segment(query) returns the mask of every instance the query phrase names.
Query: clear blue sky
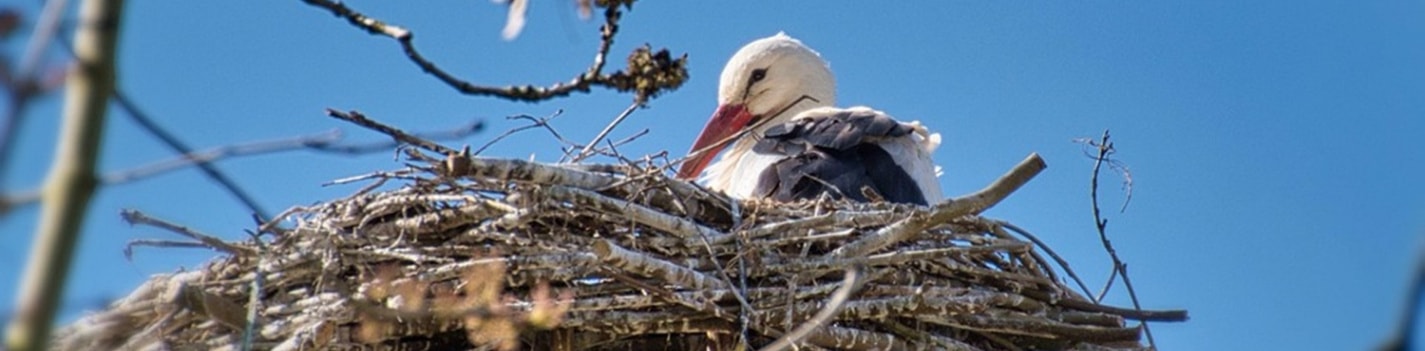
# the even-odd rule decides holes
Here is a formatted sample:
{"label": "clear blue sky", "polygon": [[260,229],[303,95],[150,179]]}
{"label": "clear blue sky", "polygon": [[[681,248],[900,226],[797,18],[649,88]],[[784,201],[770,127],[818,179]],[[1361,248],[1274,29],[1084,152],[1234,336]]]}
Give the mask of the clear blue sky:
{"label": "clear blue sky", "polygon": [[[1399,315],[1410,267],[1425,232],[1425,12],[1423,1],[1191,1],[1047,1],[818,3],[640,1],[623,23],[610,68],[621,68],[623,54],[645,42],[689,54],[691,78],[683,88],[655,100],[614,133],[618,138],[648,127],[652,134],[622,149],[623,153],[683,152],[713,108],[717,75],[726,59],[745,42],[784,30],[820,51],[838,76],[842,105],[870,105],[904,119],[921,119],[946,137],[935,158],[947,167],[942,182],[950,195],[978,189],[1031,152],[1040,152],[1051,167],[988,215],[1018,223],[1050,242],[1093,286],[1103,283],[1109,267],[1092,227],[1086,190],[1091,163],[1071,140],[1113,130],[1121,159],[1133,169],[1134,198],[1126,213],[1109,212],[1109,230],[1147,308],[1189,308],[1190,323],[1153,325],[1160,346],[1170,350],[1363,349],[1380,343]],[[544,115],[564,109],[555,126],[575,140],[588,140],[627,104],[628,96],[603,91],[534,105],[460,95],[410,64],[390,39],[368,35],[300,1],[232,2],[130,1],[122,33],[120,86],[163,123],[200,148],[342,128],[354,142],[378,137],[322,116],[323,108],[355,109],[410,130],[442,129],[484,117],[492,130],[465,141],[476,145],[519,123],[502,120],[510,114]],[[460,76],[483,84],[553,83],[585,68],[597,43],[598,21],[579,22],[567,1],[535,1],[527,29],[515,42],[500,41],[503,9],[484,1],[429,1],[414,5],[384,1],[353,1],[355,9],[412,29],[427,56]],[[198,266],[215,253],[197,250],[139,249],[131,263],[121,255],[125,241],[143,238],[176,238],[169,233],[123,225],[116,213],[130,207],[235,240],[252,225],[244,208],[194,170],[103,189],[95,199],[68,291],[67,319],[102,299],[122,296],[152,274]],[[378,169],[400,168],[388,153],[351,159],[298,151],[288,154],[231,160],[219,164],[275,211],[355,192],[356,186],[320,187],[321,182]],[[48,167],[60,97],[55,94],[33,107],[6,191],[35,188]],[[29,207],[0,219],[0,301],[8,311],[39,210]],[[123,116],[110,118],[102,170],[118,170],[171,156]],[[500,144],[489,154],[554,160],[559,155],[551,139],[530,131]],[[1117,208],[1123,196],[1110,175],[1103,196],[1106,208]],[[1119,290],[1110,301],[1125,306],[1128,298]]]}

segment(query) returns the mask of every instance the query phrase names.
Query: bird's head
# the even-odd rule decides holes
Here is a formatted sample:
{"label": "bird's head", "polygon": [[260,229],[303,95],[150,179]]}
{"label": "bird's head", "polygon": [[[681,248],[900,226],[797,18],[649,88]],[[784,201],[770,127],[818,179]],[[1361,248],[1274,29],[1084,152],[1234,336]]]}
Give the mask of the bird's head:
{"label": "bird's head", "polygon": [[745,131],[755,133],[792,118],[797,112],[816,107],[834,105],[835,91],[834,78],[827,64],[817,52],[784,33],[754,41],[741,48],[728,62],[721,74],[718,95],[718,106],[689,151],[689,157],[679,170],[677,176],[682,179],[693,179],[704,169],[715,155],[733,141],[734,137]]}

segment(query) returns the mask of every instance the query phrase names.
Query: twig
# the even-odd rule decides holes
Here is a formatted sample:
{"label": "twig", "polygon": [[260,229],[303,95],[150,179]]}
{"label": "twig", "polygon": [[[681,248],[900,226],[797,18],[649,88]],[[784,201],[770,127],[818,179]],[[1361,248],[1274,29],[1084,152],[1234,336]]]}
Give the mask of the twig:
{"label": "twig", "polygon": [[818,328],[824,325],[840,312],[841,308],[845,306],[851,295],[859,290],[864,282],[861,278],[861,269],[853,265],[845,274],[841,287],[836,290],[824,304],[822,308],[810,319],[803,322],[790,332],[780,337],[772,343],[763,347],[758,351],[776,351],[785,350],[805,338]]}
{"label": "twig", "polygon": [[[529,85],[501,87],[477,85],[456,77],[425,58],[416,48],[413,42],[414,34],[407,29],[372,18],[354,10],[337,1],[325,0],[302,0],[307,4],[325,9],[349,23],[374,35],[382,35],[396,40],[407,57],[422,70],[462,93],[468,95],[497,97],[517,101],[534,102],[567,96],[574,92],[589,92],[593,86],[601,86],[625,92],[635,92],[637,101],[645,101],[663,90],[676,89],[686,77],[685,60],[672,61],[666,58],[666,50],[659,52],[665,58],[652,63],[655,69],[650,70],[631,67],[626,73],[622,71],[611,74],[602,73],[607,54],[615,36],[622,13],[616,3],[605,6],[605,23],[601,30],[601,44],[589,69],[566,82],[544,87]],[[624,2],[625,7],[631,7],[631,2]]]}
{"label": "twig", "polygon": [[[235,197],[248,208],[262,218],[270,218],[269,212],[262,208],[255,198],[243,189],[233,180],[211,163],[222,156],[210,159],[197,155],[192,148],[184,143],[174,134],[163,128],[156,122],[120,89],[116,87],[111,97],[141,128],[158,138],[172,150],[181,155],[181,159],[152,165],[157,169],[142,166],[135,169],[109,173],[102,180],[104,186],[127,182],[181,168],[189,164],[195,165],[207,176]],[[302,146],[315,150],[333,153],[362,154],[390,150],[397,145],[393,142],[383,142],[363,144],[336,145],[326,142],[313,142]],[[482,131],[485,126],[483,120],[477,120],[464,126],[449,130],[422,134],[423,137],[434,139],[457,139]],[[19,195],[0,198],[0,216],[16,205],[26,204],[38,200],[38,195],[34,193],[23,193]],[[61,36],[62,46],[71,56],[75,55],[71,44]],[[268,150],[251,154],[274,152],[281,150]],[[53,1],[53,3],[63,3],[63,1]],[[0,171],[1,179],[4,171]]]}
{"label": "twig", "polygon": [[[1102,165],[1114,151],[1110,138],[1109,130],[1105,130],[1100,140],[1097,144],[1098,152],[1092,172],[1090,194],[1095,225],[1103,246],[1112,259],[1113,272],[1122,278],[1135,309],[1141,310],[1141,306],[1128,274],[1127,269],[1127,264],[1120,259],[1106,234],[1107,220],[1101,217],[1098,201],[1098,177]],[[1150,348],[1157,348],[1147,321],[1142,321],[1142,326]]]}
{"label": "twig", "polygon": [[408,144],[442,155],[452,155],[457,153],[457,151],[408,133],[402,130],[381,123],[368,118],[363,114],[357,111],[342,112],[334,109],[327,109],[328,116],[353,123],[359,126],[390,136],[396,141]]}
{"label": "twig", "polygon": [[[334,144],[336,143],[314,145],[310,146],[313,150],[328,153],[357,155],[391,151],[401,145],[398,141],[386,141],[350,144]],[[451,129],[427,132],[413,133],[413,137],[429,140],[458,140],[484,131],[486,125],[483,120],[476,120]]]}
{"label": "twig", "polygon": [[585,145],[581,151],[568,161],[571,163],[577,163],[590,156],[592,151],[613,129],[641,106],[643,105],[643,102],[637,100],[632,103],[621,113],[617,116],[596,135],[595,138]]}
{"label": "twig", "polygon": [[1102,288],[1100,290],[1098,294],[1092,295],[1093,301],[1100,302],[1106,298],[1106,294],[1108,293],[1115,282],[1119,272],[1119,266],[1115,264],[1111,272],[1109,277]]}
{"label": "twig", "polygon": [[[186,153],[176,158],[109,173],[103,176],[103,184],[108,185],[125,183],[184,168],[190,166],[213,162],[222,159],[246,156],[251,156],[304,149],[326,153],[358,155],[390,150],[398,146],[393,142],[382,142],[342,145],[336,144],[344,137],[340,131],[335,129],[328,132],[271,140],[221,146],[202,151]],[[462,126],[452,130],[429,134],[443,137],[461,137],[483,130],[479,123]]]}
{"label": "twig", "polygon": [[[632,142],[650,133],[650,129],[645,128],[622,139],[615,141],[609,141],[608,143],[611,148],[622,146]],[[645,163],[651,164],[651,161],[647,161],[652,158],[660,155],[654,154],[645,156]],[[659,153],[666,154],[666,150]]]}
{"label": "twig", "polygon": [[1041,249],[1051,256],[1060,266],[1076,283],[1083,292],[1086,297],[1091,296],[1091,291],[1070,266],[1068,261],[1064,259],[1059,255],[1050,247],[1036,236],[1026,230],[1006,221],[993,220],[992,223],[1009,229],[1028,239]]}
{"label": "twig", "polygon": [[[182,155],[192,154],[194,150],[174,134],[168,131],[153,120],[141,109],[121,90],[116,87],[111,97],[126,114],[144,130],[158,139],[175,153]],[[252,212],[263,218],[271,218],[270,212],[263,208],[254,197],[209,161],[195,159],[193,163],[202,173],[228,192]]]}
{"label": "twig", "polygon": [[[178,138],[175,134],[168,131],[161,126],[145,112],[120,88],[116,86],[110,98],[117,103],[120,109],[143,129],[157,138],[174,152],[181,155],[189,154],[193,152],[192,148]],[[206,161],[200,161],[195,164],[205,175],[230,193],[252,212],[263,218],[270,218],[270,212],[264,209],[255,198],[214,165]],[[62,36],[59,40],[66,44],[62,46],[72,57],[75,51]]]}
{"label": "twig", "polygon": [[[358,155],[391,150],[397,146],[397,142],[375,142],[363,144],[337,144],[342,138],[342,133],[335,129],[328,132],[278,139],[220,146],[205,150],[186,153],[176,157],[130,168],[106,173],[100,177],[101,185],[114,185],[127,183],[182,169],[191,166],[207,164],[224,159],[269,154],[304,149],[325,153]],[[460,138],[483,130],[483,123],[476,122],[449,130],[418,134],[414,138],[427,138],[432,135],[434,139]],[[0,197],[0,216],[13,207],[34,203],[40,199],[40,192],[21,192],[16,194]]]}
{"label": "twig", "polygon": [[222,146],[197,152],[188,152],[177,157],[106,174],[102,177],[104,184],[119,184],[147,178],[157,175],[192,166],[199,166],[213,162],[220,159],[242,156],[258,155],[307,148],[333,143],[341,139],[341,132],[335,129],[324,133],[300,136],[295,137]]}
{"label": "twig", "polygon": [[188,248],[213,249],[213,247],[203,243],[187,241],[164,240],[154,239],[135,239],[128,242],[122,250],[126,260],[132,261],[133,249],[137,247],[176,248]]}
{"label": "twig", "polygon": [[[1130,203],[1133,196],[1133,176],[1128,166],[1116,159],[1110,158],[1104,158],[1098,154],[1102,146],[1103,142],[1090,138],[1078,138],[1073,141],[1085,145],[1084,155],[1090,159],[1094,159],[1096,163],[1101,162],[1107,164],[1111,170],[1116,171],[1123,179],[1122,187],[1125,192],[1125,196],[1124,201],[1120,207],[1120,213],[1125,212],[1127,207]],[[1109,144],[1108,154],[1110,155],[1116,152]],[[1104,134],[1108,134],[1107,129]]]}
{"label": "twig", "polygon": [[201,233],[193,229],[160,219],[154,218],[136,210],[128,209],[124,209],[120,214],[123,219],[131,225],[145,225],[167,230],[180,235],[196,240],[203,245],[213,249],[240,256],[247,256],[256,253],[252,248],[230,244],[217,237]]}
{"label": "twig", "polygon": [[563,110],[557,110],[547,117],[537,118],[527,115],[506,116],[506,120],[523,119],[531,121],[531,124],[510,129],[497,136],[481,146],[471,153],[471,155],[480,155],[489,147],[509,136],[522,131],[535,128],[544,128],[550,132],[554,137],[562,143],[568,143],[549,123],[549,121],[563,114]]}
{"label": "twig", "polygon": [[[1072,309],[1090,312],[1098,312],[1111,314],[1134,320],[1162,322],[1181,322],[1189,320],[1189,316],[1187,310],[1153,310],[1120,308],[1081,299],[1058,299],[1055,304]],[[1056,300],[1043,296],[1031,296],[1037,299],[1042,299],[1048,301]],[[1027,296],[1034,293],[1026,293]]]}

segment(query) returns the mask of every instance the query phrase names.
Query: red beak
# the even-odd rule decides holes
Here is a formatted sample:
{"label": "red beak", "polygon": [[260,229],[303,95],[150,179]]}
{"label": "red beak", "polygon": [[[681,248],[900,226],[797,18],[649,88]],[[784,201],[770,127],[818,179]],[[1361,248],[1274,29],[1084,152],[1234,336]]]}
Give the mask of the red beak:
{"label": "red beak", "polygon": [[752,120],[752,115],[746,110],[744,105],[739,104],[735,105],[720,105],[711,117],[689,151],[689,156],[677,173],[677,179],[693,179],[703,171],[714,157],[731,142],[730,137],[741,131]]}

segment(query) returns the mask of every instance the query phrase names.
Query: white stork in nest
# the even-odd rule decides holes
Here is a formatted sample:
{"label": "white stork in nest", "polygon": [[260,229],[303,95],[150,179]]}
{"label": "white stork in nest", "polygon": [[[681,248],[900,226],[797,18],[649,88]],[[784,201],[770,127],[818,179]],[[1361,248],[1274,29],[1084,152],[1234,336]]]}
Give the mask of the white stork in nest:
{"label": "white stork in nest", "polygon": [[[780,201],[813,198],[823,195],[860,201],[880,200],[924,205],[939,202],[943,197],[937,178],[939,170],[930,157],[941,141],[939,134],[930,132],[917,121],[903,123],[882,112],[867,107],[835,108],[835,80],[827,64],[818,53],[790,36],[779,34],[754,41],[741,48],[728,62],[720,77],[718,106],[691,148],[690,155],[676,175],[682,179],[692,179],[707,170],[702,178],[708,187],[738,198],[768,198]],[[716,162],[709,164],[713,157],[730,145],[730,149]]]}

